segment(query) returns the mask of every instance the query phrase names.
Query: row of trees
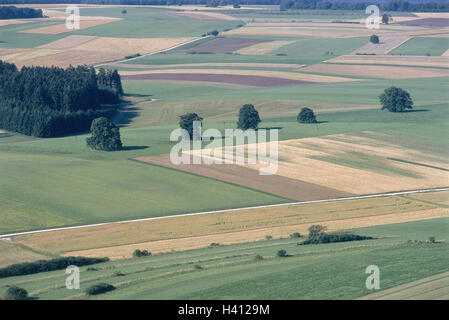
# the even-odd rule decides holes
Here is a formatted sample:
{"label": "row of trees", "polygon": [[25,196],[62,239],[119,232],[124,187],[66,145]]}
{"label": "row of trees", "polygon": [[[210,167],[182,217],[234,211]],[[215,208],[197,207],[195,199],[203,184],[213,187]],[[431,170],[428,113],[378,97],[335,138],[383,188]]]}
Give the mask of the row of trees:
{"label": "row of trees", "polygon": [[12,19],[33,18],[42,18],[43,14],[41,9],[25,8],[18,8],[14,6],[0,6],[0,19]]}
{"label": "row of trees", "polygon": [[[332,10],[365,10],[368,5],[366,1],[345,1],[343,0],[339,1],[317,0],[280,0],[280,10],[303,10],[307,9]],[[449,3],[437,1],[429,2],[411,2],[404,0],[400,0],[378,1],[380,0],[368,3],[371,4],[376,5],[383,11],[404,11],[411,12],[409,11],[420,12],[445,12],[449,11]]]}
{"label": "row of trees", "polygon": [[56,67],[24,67],[19,71],[14,64],[5,63],[0,60],[0,128],[38,137],[50,137],[88,130],[93,119],[103,116],[111,116],[115,110],[114,105],[118,103],[123,92],[120,76],[116,70],[101,70],[97,76],[94,67],[81,66],[64,69]]}
{"label": "row of trees", "polygon": [[[379,97],[382,106],[382,110],[386,109],[391,112],[403,112],[408,109],[412,109],[413,101],[409,93],[401,88],[394,87],[390,87],[383,92]],[[258,112],[252,104],[245,104],[240,108],[238,116],[237,127],[242,130],[252,129],[256,130],[261,120]],[[186,130],[192,139],[193,135],[193,121],[203,121],[202,117],[195,113],[190,113],[180,116],[179,124],[181,128]],[[307,107],[303,107],[296,118],[299,123],[318,123],[313,110]]]}
{"label": "row of trees", "polygon": [[[261,121],[259,114],[254,105],[250,104],[246,104],[241,107],[239,111],[237,124],[237,128],[244,131],[250,129],[257,130],[259,125]],[[191,139],[193,136],[193,121],[201,121],[204,119],[195,113],[186,113],[188,114],[181,115],[179,121],[179,126],[188,132]],[[317,123],[316,117],[312,109],[305,107],[301,109],[301,110],[297,117],[297,121],[300,123]]]}

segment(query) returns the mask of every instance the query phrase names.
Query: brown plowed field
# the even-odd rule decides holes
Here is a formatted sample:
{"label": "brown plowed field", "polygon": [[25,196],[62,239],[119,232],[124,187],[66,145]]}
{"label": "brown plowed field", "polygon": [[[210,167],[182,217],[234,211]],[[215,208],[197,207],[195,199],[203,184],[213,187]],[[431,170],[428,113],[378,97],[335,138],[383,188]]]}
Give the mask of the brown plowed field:
{"label": "brown plowed field", "polygon": [[175,165],[171,163],[169,154],[157,156],[152,156],[137,158],[140,161],[180,170],[247,187],[291,199],[303,201],[311,200],[326,199],[349,196],[351,193],[344,192],[313,184],[274,175],[259,175],[259,171],[233,164],[215,164],[209,165],[203,164],[199,165],[195,164],[187,165]]}

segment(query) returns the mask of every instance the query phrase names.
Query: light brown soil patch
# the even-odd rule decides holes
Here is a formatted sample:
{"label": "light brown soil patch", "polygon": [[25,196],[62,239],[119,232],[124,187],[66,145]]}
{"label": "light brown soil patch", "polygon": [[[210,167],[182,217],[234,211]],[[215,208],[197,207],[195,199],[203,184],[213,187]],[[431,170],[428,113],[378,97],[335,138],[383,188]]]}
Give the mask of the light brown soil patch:
{"label": "light brown soil patch", "polygon": [[317,64],[301,69],[301,71],[312,72],[345,76],[353,76],[371,78],[398,79],[418,78],[435,77],[449,76],[449,70],[443,69],[421,68],[386,66],[360,65],[349,65],[327,64]]}
{"label": "light brown soil patch", "polygon": [[[391,160],[390,158],[394,158],[448,169],[448,163],[444,156],[437,154],[430,154],[419,150],[418,146],[412,149],[390,141],[389,136],[367,132],[359,135],[332,135],[324,137],[279,141],[279,158],[277,174],[283,176],[356,194],[366,194],[447,186],[449,179],[449,172],[444,170]],[[260,164],[253,165],[245,164],[245,166],[255,169],[260,169]]]}
{"label": "light brown soil patch", "polygon": [[165,73],[163,74],[172,73],[176,74],[180,73],[203,74],[212,74],[235,75],[242,75],[266,77],[312,82],[329,83],[353,81],[358,81],[357,79],[353,79],[340,77],[305,74],[294,72],[275,71],[255,70],[243,70],[221,69],[171,69],[169,70],[141,71],[121,71],[121,75],[137,75],[150,74]]}
{"label": "light brown soil patch", "polygon": [[43,254],[40,254],[27,249],[20,245],[4,240],[0,240],[0,268],[2,268],[12,264],[27,262],[33,261],[41,259],[47,259],[50,257]]}
{"label": "light brown soil patch", "polygon": [[[75,30],[67,29],[65,23],[61,24],[43,27],[37,28],[21,31],[19,33],[43,34],[59,34],[73,31],[77,31]],[[109,19],[87,20],[80,20],[80,30],[85,29],[92,27],[106,24],[119,21],[122,19],[110,18]]]}
{"label": "light brown soil patch", "polygon": [[[368,37],[372,35],[372,31],[364,27],[364,25],[355,24],[350,26],[337,24],[319,25],[312,24],[308,25],[296,24],[291,25],[287,24],[282,25],[271,24],[264,26],[254,23],[245,26],[241,28],[231,30],[224,33],[226,35],[234,35],[271,36],[288,37],[311,38],[341,38],[364,37]],[[411,36],[415,33],[418,35],[421,31],[424,34],[432,34],[443,33],[441,29],[430,30],[417,27],[410,27],[402,26],[394,27],[392,26],[388,28],[383,28],[376,30],[376,34],[380,35],[405,36]]]}
{"label": "light brown soil patch", "polygon": [[230,67],[253,68],[275,68],[296,69],[304,67],[306,65],[294,64],[270,63],[201,63],[179,64],[153,65],[133,64],[119,63],[117,64],[110,64],[110,66],[119,67],[124,67],[140,69],[162,69],[166,68],[197,67]]}
{"label": "light brown soil patch", "polygon": [[9,25],[14,24],[19,24],[28,23],[29,21],[20,20],[14,19],[7,19],[3,20],[0,20],[0,27]]}
{"label": "light brown soil patch", "polygon": [[421,66],[442,67],[449,67],[449,56],[404,56],[378,55],[374,56],[368,55],[345,55],[325,61],[331,63],[339,63],[362,64],[376,64],[399,65]]}
{"label": "light brown soil patch", "polygon": [[275,50],[279,48],[292,43],[296,41],[284,41],[278,40],[280,41],[273,41],[261,43],[245,48],[236,51],[236,53],[250,55],[263,55]]}
{"label": "light brown soil patch", "polygon": [[47,49],[26,49],[24,50],[19,50],[16,52],[3,55],[0,56],[1,59],[5,61],[15,63],[18,67],[22,66],[23,61],[33,60],[52,55],[62,52],[61,50]]}
{"label": "light brown soil patch", "polygon": [[282,197],[301,201],[323,199],[328,199],[349,196],[349,193],[339,191],[295,180],[274,175],[259,175],[259,171],[232,164],[216,164],[208,165],[204,164],[198,165],[194,164],[186,165],[188,164],[175,165],[171,163],[169,154],[164,155],[137,158],[137,160],[175,169],[188,172],[239,185],[244,186],[261,191],[277,195]]}
{"label": "light brown soil patch", "polygon": [[167,252],[173,250],[184,250],[206,246],[213,242],[222,243],[232,243],[262,240],[268,235],[275,237],[285,237],[294,232],[307,233],[307,229],[310,224],[324,224],[332,230],[343,229],[444,217],[449,215],[448,209],[426,202],[396,196],[392,197],[338,201],[336,202],[281,206],[256,209],[231,211],[209,214],[154,220],[123,223],[116,223],[77,229],[64,230],[16,237],[14,240],[37,249],[49,252],[70,254],[83,251],[83,255],[106,255],[116,258],[129,257],[135,248],[148,249],[153,252]]}
{"label": "light brown soil patch", "polygon": [[46,44],[38,47],[36,48],[57,49],[67,49],[75,47],[80,45],[97,38],[97,37],[93,36],[81,35],[70,35],[66,37]]}
{"label": "light brown soil patch", "polygon": [[[275,238],[285,237],[294,232],[307,233],[307,229],[314,223],[305,223],[301,224],[245,231],[177,239],[155,241],[126,245],[68,252],[63,255],[68,256],[85,256],[90,257],[107,256],[112,259],[130,258],[132,252],[136,249],[145,249],[153,253],[158,253],[196,249],[206,247],[212,243],[219,243],[225,245],[264,240],[268,234]],[[448,217],[449,213],[448,209],[437,208],[425,211],[421,211],[384,215],[372,217],[364,217],[347,219],[322,221],[320,222],[326,225],[329,231],[346,230],[354,228],[360,228],[381,225],[400,223]]]}
{"label": "light brown soil patch", "polygon": [[[8,61],[16,63],[19,66],[27,65],[53,66],[67,67],[71,65],[86,64],[90,65],[95,64],[123,59],[125,56],[138,53],[143,54],[160,51],[191,40],[191,38],[147,38],[143,39],[133,38],[122,38],[94,37],[91,39],[77,36],[75,39],[82,43],[73,47],[59,50],[51,49],[32,49],[26,58],[16,59],[16,56],[8,56]],[[59,47],[71,45],[71,39],[64,38],[46,45],[51,47],[54,46]]]}
{"label": "light brown soil patch", "polygon": [[240,20],[236,18],[231,16],[220,13],[214,12],[193,11],[180,11],[182,12],[178,12],[174,13],[175,15],[184,16],[196,19],[203,20],[218,20],[231,21]]}

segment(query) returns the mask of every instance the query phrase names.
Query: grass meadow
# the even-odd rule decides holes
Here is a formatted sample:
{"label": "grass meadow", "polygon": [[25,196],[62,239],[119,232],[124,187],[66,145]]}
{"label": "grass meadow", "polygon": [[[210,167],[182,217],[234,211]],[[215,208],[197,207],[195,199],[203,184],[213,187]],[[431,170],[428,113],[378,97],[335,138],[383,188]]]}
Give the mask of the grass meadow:
{"label": "grass meadow", "polygon": [[436,56],[441,56],[445,51],[449,49],[449,38],[420,37],[416,37],[409,40],[391,52],[389,53],[392,55],[414,55],[423,56],[427,55]]}

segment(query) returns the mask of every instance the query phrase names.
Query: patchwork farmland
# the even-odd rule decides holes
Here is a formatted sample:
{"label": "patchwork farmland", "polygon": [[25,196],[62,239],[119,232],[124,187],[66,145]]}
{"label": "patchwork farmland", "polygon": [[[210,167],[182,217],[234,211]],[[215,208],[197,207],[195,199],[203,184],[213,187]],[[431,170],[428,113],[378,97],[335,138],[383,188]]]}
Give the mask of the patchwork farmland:
{"label": "patchwork farmland", "polygon": [[[0,127],[0,300],[12,285],[25,289],[32,299],[415,299],[446,299],[449,214],[448,111],[449,42],[447,37],[449,16],[446,12],[389,12],[393,19],[376,30],[365,28],[365,10],[279,10],[279,6],[232,6],[80,5],[80,29],[67,30],[65,4],[17,4],[17,8],[43,8],[44,18],[0,19],[0,61],[15,64],[18,70],[34,70],[31,66],[64,68],[87,64],[94,80],[117,69],[123,92],[108,119],[119,129],[122,149],[111,152],[92,150],[85,145],[91,131],[46,138],[26,135]],[[174,164],[169,155],[177,143],[169,137],[180,125],[180,116],[195,112],[202,120],[202,130],[218,130],[211,141],[201,140],[197,149],[185,151],[184,155],[218,161],[236,152],[238,142],[229,149],[212,144],[226,141],[226,129],[236,129],[241,106],[253,104],[260,117],[258,132],[278,130],[277,172],[273,175],[260,175],[261,163],[249,164],[250,151],[269,145],[244,139],[242,161],[231,164]],[[64,269],[2,277],[3,268],[20,263],[69,257],[106,258],[110,261],[81,267],[81,290],[66,290]],[[413,100],[413,108],[404,112],[382,111],[379,96],[389,87],[403,88]],[[326,226],[325,236],[362,235],[373,239],[310,245],[297,245],[312,238],[311,226]],[[365,267],[374,264],[382,270],[381,290],[374,292],[365,287]],[[115,290],[98,295],[88,295],[86,289],[101,282],[113,285]],[[312,109],[317,121],[302,124],[298,113],[305,107]],[[369,42],[372,34],[379,35],[379,44]],[[136,250],[146,251],[152,255],[136,257]],[[333,274],[332,282],[322,275]],[[288,259],[278,254],[285,249]],[[414,193],[385,195],[405,191]]]}

